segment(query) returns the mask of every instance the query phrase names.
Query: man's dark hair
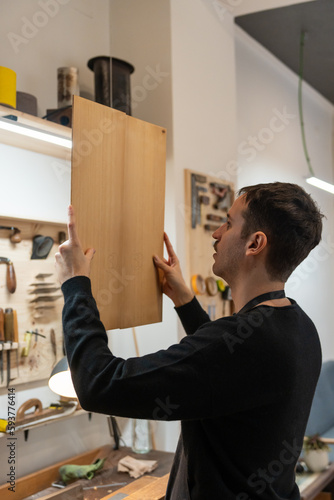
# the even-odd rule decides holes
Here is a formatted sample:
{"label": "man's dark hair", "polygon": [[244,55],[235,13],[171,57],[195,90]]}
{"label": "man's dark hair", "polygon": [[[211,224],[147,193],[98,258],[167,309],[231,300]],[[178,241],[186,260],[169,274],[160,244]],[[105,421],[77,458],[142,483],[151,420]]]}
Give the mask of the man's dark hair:
{"label": "man's dark hair", "polygon": [[312,249],[319,244],[321,237],[323,216],[317,205],[306,191],[296,184],[277,182],[244,187],[239,191],[239,195],[244,194],[247,207],[243,212],[244,221],[241,237],[246,238],[251,234],[257,231],[262,231],[266,234],[268,241],[268,254],[266,264],[267,271],[271,279],[285,282],[293,271],[307,256]]}

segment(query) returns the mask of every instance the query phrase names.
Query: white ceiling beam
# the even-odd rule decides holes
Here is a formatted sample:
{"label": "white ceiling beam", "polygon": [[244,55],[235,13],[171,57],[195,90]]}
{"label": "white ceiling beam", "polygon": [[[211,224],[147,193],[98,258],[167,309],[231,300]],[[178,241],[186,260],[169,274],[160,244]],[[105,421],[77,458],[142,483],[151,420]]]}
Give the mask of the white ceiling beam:
{"label": "white ceiling beam", "polygon": [[230,12],[234,17],[237,16],[276,8],[288,6],[311,1],[316,1],[314,0],[216,0],[216,3],[220,4]]}

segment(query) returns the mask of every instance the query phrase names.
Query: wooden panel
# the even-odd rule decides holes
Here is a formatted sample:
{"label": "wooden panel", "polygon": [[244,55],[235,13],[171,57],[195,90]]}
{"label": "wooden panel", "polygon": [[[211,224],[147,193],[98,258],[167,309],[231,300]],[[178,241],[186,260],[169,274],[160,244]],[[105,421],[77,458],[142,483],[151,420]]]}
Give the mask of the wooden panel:
{"label": "wooden panel", "polygon": [[152,258],[153,253],[163,253],[163,229],[166,132],[163,128],[147,123],[105,106],[74,96],[73,111],[72,196],[72,203],[76,211],[79,236],[85,249],[93,245],[97,251],[93,263],[91,276],[93,293],[100,311],[101,319],[107,329],[122,328],[162,321],[162,296]]}
{"label": "wooden panel", "polygon": [[166,131],[156,126],[131,117],[127,117],[124,180],[124,192],[123,217],[125,229],[122,233],[123,265],[124,272],[129,276],[129,286],[123,295],[121,328],[161,321],[162,317],[162,295],[157,273],[152,260],[153,253],[162,255],[163,249],[164,215]]}

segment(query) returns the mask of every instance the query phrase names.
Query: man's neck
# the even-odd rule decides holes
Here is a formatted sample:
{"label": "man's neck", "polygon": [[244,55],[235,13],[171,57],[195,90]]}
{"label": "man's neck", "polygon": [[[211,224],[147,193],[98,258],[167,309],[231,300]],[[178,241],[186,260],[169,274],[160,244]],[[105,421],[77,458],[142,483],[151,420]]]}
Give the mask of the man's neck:
{"label": "man's neck", "polygon": [[284,289],[284,282],[268,281],[267,282],[259,283],[254,282],[249,284],[245,283],[239,285],[231,286],[232,297],[234,302],[236,312],[240,311],[249,301],[258,296],[263,294]]}

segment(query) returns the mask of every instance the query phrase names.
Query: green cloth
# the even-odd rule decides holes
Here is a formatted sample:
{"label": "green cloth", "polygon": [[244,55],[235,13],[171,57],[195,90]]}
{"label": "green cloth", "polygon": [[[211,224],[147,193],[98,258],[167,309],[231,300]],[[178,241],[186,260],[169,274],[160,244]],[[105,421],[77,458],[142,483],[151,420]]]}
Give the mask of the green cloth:
{"label": "green cloth", "polygon": [[89,480],[93,478],[96,471],[101,470],[104,464],[105,459],[97,459],[93,464],[89,465],[78,465],[70,464],[60,467],[59,472],[61,476],[62,481],[66,484],[72,480],[77,479],[89,479]]}

